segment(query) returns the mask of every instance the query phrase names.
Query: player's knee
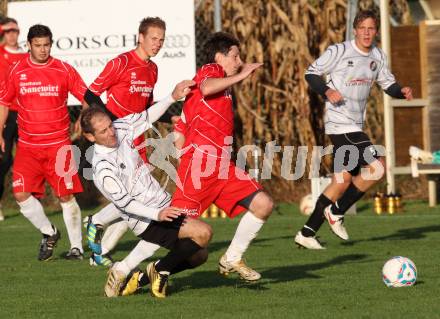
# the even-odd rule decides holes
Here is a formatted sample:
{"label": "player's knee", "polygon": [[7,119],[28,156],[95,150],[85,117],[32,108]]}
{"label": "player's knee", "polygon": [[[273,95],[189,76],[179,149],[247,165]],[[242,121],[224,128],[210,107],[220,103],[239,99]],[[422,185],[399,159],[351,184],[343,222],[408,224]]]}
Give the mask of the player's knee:
{"label": "player's knee", "polygon": [[256,209],[253,212],[255,216],[259,218],[264,220],[268,219],[272,212],[274,207],[274,202],[272,198],[267,194],[263,192],[261,192],[257,198],[256,196],[256,201],[255,205]]}
{"label": "player's knee", "polygon": [[30,193],[20,192],[16,193],[14,193],[14,197],[17,202],[23,202],[27,200],[31,195]]}
{"label": "player's knee", "polygon": [[70,195],[60,196],[59,198],[60,202],[64,203],[68,202],[73,199],[73,195],[69,194]]}
{"label": "player's knee", "polygon": [[213,233],[211,226],[205,223],[202,225],[204,226],[199,228],[197,236],[199,245],[203,246],[201,247],[206,247],[210,241],[212,237]]}
{"label": "player's knee", "polygon": [[271,214],[274,208],[274,202],[272,198],[268,195],[267,195],[264,200],[263,205],[263,211],[264,211],[266,216],[269,217]]}

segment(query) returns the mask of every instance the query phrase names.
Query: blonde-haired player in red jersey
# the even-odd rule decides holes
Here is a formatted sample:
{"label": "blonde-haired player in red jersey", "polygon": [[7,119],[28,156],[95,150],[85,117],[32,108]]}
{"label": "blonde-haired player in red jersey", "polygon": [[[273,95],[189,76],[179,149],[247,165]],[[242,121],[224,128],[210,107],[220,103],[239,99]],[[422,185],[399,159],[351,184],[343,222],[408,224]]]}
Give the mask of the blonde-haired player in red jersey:
{"label": "blonde-haired player in red jersey", "polygon": [[[90,105],[99,105],[106,110],[112,121],[136,113],[141,113],[153,103],[153,90],[157,81],[158,71],[157,65],[151,60],[161,49],[165,39],[166,24],[160,17],[146,17],[140,23],[138,29],[138,43],[135,49],[121,54],[108,62],[101,73],[89,87],[85,94],[85,101]],[[119,216],[119,212],[114,210],[110,204],[102,209],[99,214],[89,218],[87,229],[89,246],[93,253],[90,260],[91,264],[109,266],[111,262],[110,252],[128,229],[126,221],[114,222]],[[145,140],[144,133],[134,140],[142,159],[147,163],[146,148],[142,146]],[[100,96],[105,91],[107,95],[107,104],[102,103]],[[112,222],[103,236],[103,227],[107,225],[110,220]],[[102,248],[95,249],[97,243],[101,244],[101,235],[102,237]],[[101,219],[97,216],[106,216]]]}
{"label": "blonde-haired player in red jersey", "polygon": [[[229,34],[220,32],[214,34],[205,45],[209,63],[201,66],[193,80],[197,83],[187,97],[183,107],[182,120],[175,124],[175,128],[185,140],[182,148],[186,150],[181,157],[178,169],[178,176],[181,184],[172,197],[172,206],[180,208],[189,216],[196,218],[213,203],[226,212],[230,218],[244,213],[229,248],[219,261],[219,270],[223,275],[235,271],[246,281],[257,281],[262,276],[243,262],[243,255],[248,247],[272,212],[273,202],[271,198],[255,180],[231,161],[230,151],[234,128],[233,124],[234,120],[230,87],[235,84],[249,77],[257,68],[261,67],[262,63],[243,63],[240,58],[239,41]],[[184,139],[177,139],[180,144]]]}
{"label": "blonde-haired player in red jersey", "polygon": [[[43,25],[34,25],[29,30],[26,41],[30,51],[29,57],[20,61],[10,70],[8,84],[0,91],[0,133],[2,132],[5,116],[8,112],[8,107],[16,98],[18,107],[18,139],[16,155],[13,167],[13,192],[21,212],[43,235],[40,247],[38,259],[45,260],[52,259],[53,249],[60,237],[60,232],[48,219],[38,198],[44,195],[45,187],[44,182],[47,181],[60,201],[71,247],[65,258],[70,259],[83,259],[81,228],[81,212],[73,194],[82,192],[82,186],[78,176],[72,169],[72,152],[69,131],[70,121],[67,106],[68,93],[72,94],[82,102],[86,86],[79,74],[71,65],[51,57],[52,33],[48,27]],[[0,148],[4,149],[5,144],[0,135]]]}
{"label": "blonde-haired player in red jersey", "polygon": [[[16,20],[10,17],[6,17],[0,20],[0,35],[4,38],[0,47],[0,85],[5,85],[10,67],[14,65],[23,58],[28,55],[21,50],[18,44],[19,28]],[[12,149],[17,139],[17,126],[16,122],[17,116],[16,107],[16,103],[12,103],[10,109],[3,133],[3,138],[5,141],[5,152],[0,151],[0,201],[4,191],[4,184],[5,178],[13,161]],[[2,208],[0,203],[0,222],[4,219],[2,212]]]}
{"label": "blonde-haired player in red jersey", "polygon": [[[136,48],[124,53],[109,61],[101,73],[90,86],[85,95],[86,102],[90,105],[95,104],[104,106],[112,120],[136,113],[140,113],[153,103],[153,90],[157,81],[158,71],[157,65],[150,58],[156,56],[162,47],[165,37],[166,25],[164,21],[157,17],[147,17],[141,21],[139,26],[138,43]],[[99,97],[103,92],[107,92],[107,104],[105,105]],[[144,134],[135,141],[136,146],[142,144],[145,140]],[[139,149],[141,157],[147,162],[146,153],[145,148]]]}

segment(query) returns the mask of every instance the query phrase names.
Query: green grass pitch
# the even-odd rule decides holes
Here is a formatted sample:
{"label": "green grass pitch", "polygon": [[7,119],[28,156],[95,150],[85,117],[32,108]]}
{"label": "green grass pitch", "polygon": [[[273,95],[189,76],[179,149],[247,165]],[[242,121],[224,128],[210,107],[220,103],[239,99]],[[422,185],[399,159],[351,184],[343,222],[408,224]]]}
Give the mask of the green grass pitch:
{"label": "green grass pitch", "polygon": [[[217,262],[227,247],[239,220],[214,219],[209,221],[214,228],[214,237],[210,247],[210,257],[207,263],[197,269],[178,274],[171,280],[170,296],[164,300],[153,299],[146,290],[135,296],[110,299],[103,296],[103,288],[106,277],[106,269],[88,266],[88,259],[81,262],[62,260],[62,254],[68,250],[67,236],[60,213],[50,213],[50,218],[61,230],[62,238],[55,252],[55,260],[48,262],[38,262],[37,255],[40,235],[17,211],[8,210],[6,221],[0,223],[0,318],[224,318],[440,318],[439,285],[440,208],[430,209],[422,202],[407,203],[403,214],[376,216],[367,202],[359,204],[358,215],[346,217],[346,225],[351,237],[349,242],[340,242],[324,224],[319,234],[328,249],[324,251],[299,250],[293,243],[293,236],[306,220],[294,205],[280,204],[246,254],[247,263],[263,274],[259,284],[247,284],[238,280],[236,276],[222,277],[217,273]],[[386,288],[381,279],[381,269],[386,260],[395,255],[407,256],[415,262],[418,270],[418,281],[414,287],[396,288]],[[118,246],[114,257],[121,260],[136,243],[136,238],[131,234],[127,234]],[[166,251],[160,250],[159,257]],[[83,216],[91,212],[83,211]]]}

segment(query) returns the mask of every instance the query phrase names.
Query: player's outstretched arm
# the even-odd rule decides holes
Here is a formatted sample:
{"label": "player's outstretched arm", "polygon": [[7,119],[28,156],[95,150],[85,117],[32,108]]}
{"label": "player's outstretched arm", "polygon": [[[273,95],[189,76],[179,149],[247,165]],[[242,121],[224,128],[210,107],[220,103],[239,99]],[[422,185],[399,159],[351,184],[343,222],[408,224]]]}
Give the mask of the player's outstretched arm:
{"label": "player's outstretched arm", "polygon": [[183,80],[176,85],[172,93],[172,96],[175,101],[179,100],[185,97],[190,93],[191,89],[191,87],[195,85],[196,84],[195,81],[191,80]]}
{"label": "player's outstretched arm", "polygon": [[222,78],[209,78],[204,81],[200,86],[200,90],[203,96],[207,96],[221,92],[225,90],[231,86],[245,79],[251,75],[254,71],[263,65],[263,63],[247,63],[243,64],[240,72],[236,74]]}
{"label": "player's outstretched arm", "polygon": [[171,104],[180,99],[184,98],[191,91],[191,87],[195,85],[195,82],[191,80],[183,80],[176,85],[173,91],[169,96],[158,102],[154,104],[147,110],[148,114],[148,120],[150,124],[154,123],[156,121],[164,114]]}

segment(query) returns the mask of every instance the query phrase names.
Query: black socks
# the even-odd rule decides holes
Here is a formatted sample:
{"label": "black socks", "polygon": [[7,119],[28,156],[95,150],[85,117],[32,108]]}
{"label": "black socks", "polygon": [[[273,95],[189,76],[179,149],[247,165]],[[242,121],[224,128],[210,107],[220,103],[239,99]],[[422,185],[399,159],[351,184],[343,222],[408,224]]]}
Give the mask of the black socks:
{"label": "black socks", "polygon": [[169,275],[172,271],[174,269],[188,258],[194,254],[199,250],[203,248],[192,240],[188,238],[184,238],[177,241],[173,248],[169,252],[165,257],[159,260],[155,267],[156,271],[160,273],[161,272],[165,272]]}
{"label": "black socks", "polygon": [[349,186],[346,190],[341,197],[341,198],[336,201],[332,206],[332,213],[336,215],[344,215],[347,210],[365,194],[366,193],[361,191],[352,183],[351,182]]}
{"label": "black socks", "polygon": [[301,232],[303,236],[308,237],[314,236],[324,222],[325,218],[323,212],[326,207],[332,204],[332,201],[323,194],[321,194],[318,199],[315,207],[311,215],[302,229]]}

